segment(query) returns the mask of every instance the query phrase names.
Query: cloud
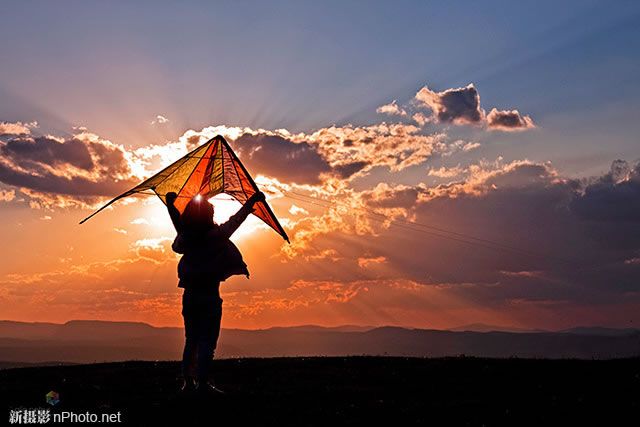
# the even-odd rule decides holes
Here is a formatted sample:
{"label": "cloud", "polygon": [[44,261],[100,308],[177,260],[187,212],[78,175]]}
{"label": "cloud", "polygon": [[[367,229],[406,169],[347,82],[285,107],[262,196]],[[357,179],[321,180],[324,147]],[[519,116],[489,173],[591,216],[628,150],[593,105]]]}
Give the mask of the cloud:
{"label": "cloud", "polygon": [[33,321],[64,321],[81,318],[115,319],[115,318],[165,324],[179,325],[180,319],[180,301],[175,289],[177,282],[175,267],[176,259],[169,253],[164,253],[156,246],[141,245],[139,257],[135,249],[130,252],[130,257],[103,262],[84,263],[72,262],[62,262],[60,268],[42,272],[5,274],[0,276],[0,310],[9,318]]}
{"label": "cloud", "polygon": [[358,127],[350,125],[323,128],[306,135],[299,134],[291,136],[295,140],[304,139],[317,146],[317,150],[327,159],[333,167],[367,164],[361,171],[366,171],[378,166],[388,167],[393,173],[412,166],[421,164],[445,147],[442,141],[447,137],[443,134],[434,134],[426,135],[419,133],[420,129],[416,126],[399,123],[388,124],[384,123],[363,127]]}
{"label": "cloud", "polygon": [[136,218],[130,222],[130,224],[137,225],[145,224],[148,225],[149,223],[149,221],[147,219],[143,218]]}
{"label": "cloud", "polygon": [[451,168],[447,168],[443,166],[438,169],[430,169],[427,176],[434,176],[442,178],[450,178],[462,175],[466,170],[466,169],[460,167],[459,163],[457,166]]}
{"label": "cloud", "polygon": [[521,115],[518,110],[498,110],[494,107],[488,115],[481,107],[479,93],[472,83],[467,86],[454,89],[450,89],[440,92],[436,92],[425,86],[415,95],[414,99],[419,106],[429,108],[432,112],[432,116],[427,116],[421,112],[414,114],[413,118],[421,127],[430,122],[441,123],[452,123],[458,125],[486,125],[488,130],[519,131],[536,128],[530,117]]}
{"label": "cloud", "polygon": [[147,238],[138,240],[132,244],[132,251],[134,251],[138,257],[150,260],[156,263],[165,263],[166,261],[178,259],[178,256],[172,251],[171,246],[173,239],[168,237],[161,237],[159,238]]}
{"label": "cloud", "polygon": [[309,212],[303,208],[297,206],[293,204],[292,204],[290,210],[289,208],[289,213],[293,214],[291,215],[304,214],[309,214]]}
{"label": "cloud", "polygon": [[258,134],[245,133],[233,141],[233,148],[248,170],[260,170],[260,173],[276,177],[283,182],[317,185],[321,183],[320,175],[331,173],[332,169],[327,159],[318,152],[314,146],[305,141],[295,142],[287,138],[278,135]]}
{"label": "cloud", "polygon": [[35,137],[13,139],[0,146],[0,153],[5,157],[22,166],[26,164],[31,168],[35,168],[37,164],[50,165],[55,167],[67,164],[85,170],[91,170],[94,165],[92,157],[86,144],[82,141],[76,139],[72,139],[67,141],[61,141],[48,137]]}
{"label": "cloud", "polygon": [[534,128],[536,128],[529,116],[521,116],[517,109],[509,111],[504,110],[500,111],[494,108],[493,108],[487,116],[487,127],[491,130],[514,131],[519,131]]}
{"label": "cloud", "polygon": [[[379,184],[372,189],[356,192],[352,190],[333,196],[332,203],[321,216],[297,224],[292,232],[292,245],[284,250],[292,259],[334,247],[344,260],[354,260],[360,267],[369,258],[383,257],[385,269],[379,279],[409,280],[427,286],[447,282],[449,295],[501,310],[513,304],[532,304],[530,308],[551,304],[563,304],[593,307],[640,300],[637,284],[640,280],[640,262],[631,262],[640,256],[640,180],[640,166],[630,167],[616,161],[607,175],[584,182],[561,177],[549,164],[524,160],[507,163],[499,159],[495,162],[484,162],[464,168],[463,178],[433,187],[420,184],[414,186]],[[340,271],[349,271],[352,280],[357,273],[340,264]],[[376,251],[375,257],[361,256],[372,249]],[[359,228],[355,225],[361,220],[367,225]]]}
{"label": "cloud", "polygon": [[444,123],[452,123],[460,125],[467,124],[481,124],[485,117],[484,112],[480,107],[480,97],[474,85],[470,84],[464,88],[450,89],[440,92],[435,92],[425,86],[415,95],[415,99],[422,105],[431,109],[437,122]]}
{"label": "cloud", "polygon": [[169,119],[161,115],[157,115],[155,119],[151,121],[150,125],[159,124],[164,124],[169,122]]}
{"label": "cloud", "polygon": [[396,100],[394,100],[389,104],[388,104],[381,106],[376,109],[376,112],[380,114],[395,115],[399,115],[403,116],[407,114],[406,111],[397,105]]}
{"label": "cloud", "polygon": [[[292,243],[278,256],[279,244],[241,248],[252,273],[252,281],[237,280],[224,296],[228,325],[254,326],[322,321],[329,307],[344,324],[366,318],[381,324],[398,324],[454,326],[465,321],[502,317],[505,324],[567,324],[556,311],[572,313],[571,322],[614,315],[611,321],[622,322],[622,313],[611,308],[618,304],[639,305],[640,261],[640,222],[634,214],[639,167],[618,160],[605,175],[585,180],[564,179],[550,164],[523,160],[507,162],[499,159],[465,166],[463,173],[436,187],[383,183],[360,190],[345,186],[328,196],[326,210],[316,205],[300,221],[290,223]],[[13,313],[7,301],[41,307],[45,297],[49,306],[79,311],[79,307],[106,316],[114,312],[129,319],[138,307],[164,307],[154,314],[145,309],[149,319],[173,319],[179,324],[179,299],[174,305],[165,293],[175,287],[175,254],[171,253],[169,237],[136,240],[130,247],[131,259],[86,266],[65,267],[64,271],[2,278],[2,291],[10,293],[5,302],[0,301],[4,313]],[[113,306],[113,311],[97,297],[100,291]],[[312,188],[306,193],[323,195],[322,189]],[[621,222],[620,211],[630,211]],[[148,282],[162,280],[153,289]],[[510,250],[499,244],[522,249]]]}
{"label": "cloud", "polygon": [[0,122],[0,135],[28,135],[31,133],[31,129],[38,127],[38,121],[33,121],[28,123],[18,122],[13,123],[9,122]]}
{"label": "cloud", "polygon": [[7,202],[11,201],[15,199],[15,190],[0,190],[0,201],[4,201]]}
{"label": "cloud", "polygon": [[[250,170],[260,170],[263,174],[276,178],[283,183],[302,185],[320,185],[334,179],[349,179],[364,174],[376,166],[384,166],[395,172],[422,163],[439,151],[448,148],[442,141],[447,137],[442,134],[422,135],[418,127],[399,123],[391,124],[383,123],[362,128],[351,125],[335,126],[319,129],[311,133],[292,134],[285,130],[268,131],[263,129],[233,128],[219,126],[204,128],[199,132],[188,130],[179,140],[186,141],[193,139],[206,140],[218,134],[225,135],[231,142],[233,149]],[[304,164],[305,168],[300,168],[299,164]]]}
{"label": "cloud", "polygon": [[427,116],[423,113],[421,112],[417,112],[419,113],[416,113],[412,116],[413,120],[421,126],[423,126],[428,123],[432,121],[431,117]]}
{"label": "cloud", "polygon": [[354,175],[365,168],[365,167],[369,166],[369,162],[365,161],[355,161],[350,163],[340,164],[334,166],[334,170],[339,178],[346,179]]}
{"label": "cloud", "polygon": [[[313,187],[332,189],[348,187],[354,178],[368,176],[375,168],[384,168],[393,173],[424,164],[434,156],[447,157],[461,151],[468,151],[479,146],[475,141],[451,140],[445,132],[429,132],[412,124],[382,122],[368,126],[345,125],[325,127],[309,132],[292,133],[285,129],[268,130],[215,125],[198,130],[188,130],[176,141],[131,149],[108,141],[82,128],[74,128],[76,134],[69,138],[22,134],[0,143],[0,182],[19,188],[29,198],[28,203],[35,208],[70,207],[90,208],[132,187],[189,152],[196,146],[219,134],[226,137],[250,171],[282,186]],[[440,123],[473,124],[486,123],[477,90],[471,83],[468,87],[435,92],[425,86],[416,95],[419,104],[432,110],[432,117],[418,111],[412,116],[421,126],[429,122]],[[381,107],[377,111],[395,116],[407,116],[410,111],[395,101]],[[160,124],[169,121],[159,114],[153,122]],[[528,116],[520,117],[522,121],[530,123]],[[492,118],[497,114],[494,108]]]}
{"label": "cloud", "polygon": [[463,151],[470,151],[480,146],[481,144],[477,142],[470,142],[472,141],[465,143],[463,147],[462,148]]}
{"label": "cloud", "polygon": [[134,183],[125,153],[122,148],[89,133],[83,133],[66,140],[49,137],[19,137],[0,144],[0,182],[36,192],[76,196],[95,196],[112,195],[125,190]]}
{"label": "cloud", "polygon": [[640,160],[632,168],[625,160],[617,160],[612,163],[610,171],[606,174],[594,180],[585,187],[583,196],[574,200],[570,206],[572,211],[578,216],[586,220],[611,224],[627,224],[631,225],[640,221]]}
{"label": "cloud", "polygon": [[359,267],[364,268],[374,264],[379,264],[384,263],[388,260],[383,256],[380,256],[376,257],[359,257],[357,261]]}
{"label": "cloud", "polygon": [[[85,130],[76,129],[80,132],[69,138],[23,136],[15,137],[0,143],[0,182],[19,188],[21,192],[30,198],[29,203],[33,208],[77,207],[87,209],[95,209],[105,201],[131,188],[188,152],[188,144],[185,140],[158,145],[154,144],[132,150],[111,142]],[[128,203],[126,199],[119,203]]]}

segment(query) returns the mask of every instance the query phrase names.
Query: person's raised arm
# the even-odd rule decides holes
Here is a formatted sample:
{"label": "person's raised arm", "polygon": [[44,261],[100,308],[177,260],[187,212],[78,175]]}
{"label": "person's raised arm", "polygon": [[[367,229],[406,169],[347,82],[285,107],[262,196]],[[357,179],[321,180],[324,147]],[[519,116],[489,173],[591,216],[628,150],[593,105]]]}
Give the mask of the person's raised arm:
{"label": "person's raised arm", "polygon": [[256,203],[265,201],[265,194],[259,191],[251,196],[237,213],[230,217],[228,221],[221,225],[218,232],[228,239],[236,230],[253,210],[254,204]]}
{"label": "person's raised arm", "polygon": [[181,217],[180,213],[174,204],[178,196],[175,192],[171,192],[166,195],[167,208],[175,229],[179,234],[182,228]]}

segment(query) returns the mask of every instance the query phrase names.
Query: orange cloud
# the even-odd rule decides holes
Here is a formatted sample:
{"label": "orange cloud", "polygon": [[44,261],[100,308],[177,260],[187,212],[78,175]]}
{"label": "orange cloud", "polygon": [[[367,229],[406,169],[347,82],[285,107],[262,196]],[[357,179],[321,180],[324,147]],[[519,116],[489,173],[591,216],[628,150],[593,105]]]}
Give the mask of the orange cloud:
{"label": "orange cloud", "polygon": [[382,256],[377,256],[379,257],[372,258],[362,257],[358,258],[358,266],[365,268],[370,265],[375,264],[385,263],[387,261],[386,257]]}
{"label": "orange cloud", "polygon": [[380,114],[397,115],[401,115],[403,116],[407,114],[405,110],[401,108],[397,105],[396,100],[394,100],[389,104],[388,104],[381,106],[376,109],[376,112]]}
{"label": "orange cloud", "polygon": [[4,201],[6,202],[11,201],[16,198],[15,197],[15,190],[0,190],[0,201]]}
{"label": "orange cloud", "polygon": [[27,123],[19,122],[12,123],[10,122],[0,122],[0,135],[28,135],[31,133],[31,129],[39,127],[37,121]]}

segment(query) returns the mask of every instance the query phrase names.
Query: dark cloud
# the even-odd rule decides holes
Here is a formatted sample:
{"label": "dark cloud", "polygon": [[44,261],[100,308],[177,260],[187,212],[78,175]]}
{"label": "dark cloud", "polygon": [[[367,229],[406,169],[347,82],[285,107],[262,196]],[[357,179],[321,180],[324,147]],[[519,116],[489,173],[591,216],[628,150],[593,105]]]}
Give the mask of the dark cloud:
{"label": "dark cloud", "polygon": [[338,177],[345,179],[351,176],[360,171],[364,168],[370,164],[364,161],[358,161],[356,162],[348,163],[335,166],[334,169]]}
{"label": "dark cloud", "polygon": [[353,162],[332,167],[324,156],[317,152],[317,146],[304,142],[295,142],[277,135],[253,134],[245,133],[233,142],[233,147],[240,158],[250,171],[256,170],[263,174],[274,177],[283,182],[290,183],[316,185],[322,183],[321,174],[330,174],[345,179],[356,173],[367,166],[367,162]]}
{"label": "dark cloud", "polygon": [[[79,196],[112,196],[136,183],[131,179],[129,167],[123,152],[119,147],[100,140],[84,140],[76,138],[61,141],[48,137],[21,137],[12,139],[0,145],[0,153],[2,157],[0,164],[0,182],[10,185],[40,192]],[[71,167],[78,168],[73,171]]]}
{"label": "dark cloud", "polygon": [[97,142],[88,142],[87,145],[91,151],[95,159],[95,168],[102,174],[107,174],[125,176],[130,173],[129,165],[124,155],[124,151],[118,147]]}
{"label": "dark cloud", "polygon": [[420,113],[414,115],[414,119],[422,126],[429,122],[450,123],[461,125],[469,124],[474,125],[486,124],[488,129],[492,130],[513,131],[519,131],[534,128],[533,122],[529,116],[523,116],[516,110],[498,110],[494,107],[487,116],[485,110],[481,108],[479,93],[472,83],[463,88],[450,89],[440,92],[433,91],[426,86],[417,93],[415,97],[419,104],[434,111],[432,117],[427,117]]}
{"label": "dark cloud", "polygon": [[584,188],[584,196],[574,199],[571,205],[572,211],[579,217],[591,221],[614,222],[619,221],[640,223],[640,162],[631,168],[625,160],[615,160],[612,165],[610,172]]}
{"label": "dark cloud", "polygon": [[431,90],[426,86],[421,89],[416,95],[416,99],[420,101],[426,106],[433,110],[435,116],[438,122],[446,123],[467,124],[480,124],[484,118],[484,113],[480,108],[480,99],[477,91],[473,84],[469,84],[467,87],[454,89],[450,89],[437,93]]}
{"label": "dark cloud", "polygon": [[425,190],[417,187],[410,187],[392,188],[385,185],[380,185],[373,190],[374,191],[364,193],[362,197],[369,206],[377,208],[411,208],[416,204],[419,194]]}
{"label": "dark cloud", "polygon": [[93,161],[85,143],[75,139],[62,142],[46,137],[39,137],[35,138],[28,137],[12,139],[0,146],[0,153],[7,158],[11,159],[16,165],[33,165],[38,163],[55,167],[62,165],[67,164],[89,171],[94,167]]}
{"label": "dark cloud", "polygon": [[275,177],[284,182],[300,184],[321,184],[320,174],[331,172],[331,167],[325,158],[320,155],[311,145],[305,142],[295,143],[280,136],[259,134],[255,135],[245,133],[233,142],[233,148],[249,170],[259,170],[263,174]]}
{"label": "dark cloud", "polygon": [[521,116],[518,110],[504,111],[500,111],[494,108],[487,116],[487,127],[494,130],[513,131],[523,130],[535,127],[530,117],[528,116]]}
{"label": "dark cloud", "polygon": [[521,162],[510,169],[498,171],[487,176],[483,183],[484,187],[499,188],[526,188],[530,186],[543,185],[550,185],[550,183],[555,176],[555,172],[546,165],[542,164],[525,162]]}
{"label": "dark cloud", "polygon": [[187,144],[191,147],[194,147],[200,144],[201,138],[202,137],[198,134],[194,135],[192,135],[186,138],[186,140]]}
{"label": "dark cloud", "polygon": [[129,189],[137,183],[136,181],[119,181],[107,176],[103,177],[99,180],[93,180],[86,177],[78,176],[61,176],[46,172],[36,175],[19,171],[6,166],[0,162],[0,182],[17,187],[23,187],[41,192],[78,196],[114,196]]}
{"label": "dark cloud", "polygon": [[[502,307],[516,301],[528,301],[543,304],[570,302],[585,305],[618,303],[640,298],[640,190],[637,166],[624,173],[617,161],[613,171],[586,186],[581,181],[560,178],[547,164],[519,162],[468,180],[436,188],[399,186],[395,187],[384,186],[362,193],[360,197],[369,209],[390,215],[389,209],[406,208],[408,218],[418,225],[400,222],[385,230],[379,221],[371,221],[375,234],[364,234],[355,239],[346,236],[342,244],[339,232],[322,236],[312,244],[317,251],[331,246],[346,259],[354,259],[366,251],[373,257],[384,256],[388,269],[386,275],[376,271],[376,278],[413,280],[419,283],[450,286],[453,294],[484,307]],[[464,236],[472,236],[482,240],[470,239]],[[514,250],[500,245],[521,249]]]}

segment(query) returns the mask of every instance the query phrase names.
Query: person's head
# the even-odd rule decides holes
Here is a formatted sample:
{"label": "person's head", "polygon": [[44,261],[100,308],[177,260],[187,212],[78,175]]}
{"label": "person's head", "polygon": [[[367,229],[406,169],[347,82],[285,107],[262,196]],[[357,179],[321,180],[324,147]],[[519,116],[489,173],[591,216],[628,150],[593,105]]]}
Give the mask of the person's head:
{"label": "person's head", "polygon": [[199,195],[195,195],[188,203],[181,217],[183,225],[187,231],[195,231],[193,232],[205,231],[211,228],[214,223],[213,221],[214,209],[213,205],[205,198]]}

